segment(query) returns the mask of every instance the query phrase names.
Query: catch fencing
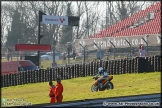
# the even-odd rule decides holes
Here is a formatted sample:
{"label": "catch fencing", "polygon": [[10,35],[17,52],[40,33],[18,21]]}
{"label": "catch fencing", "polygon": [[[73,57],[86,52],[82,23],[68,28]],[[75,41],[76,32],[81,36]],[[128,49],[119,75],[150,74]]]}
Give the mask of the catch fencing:
{"label": "catch fencing", "polygon": [[138,58],[129,59],[125,59],[106,61],[93,61],[89,63],[77,64],[76,64],[69,66],[64,66],[52,68],[43,69],[32,71],[31,70],[27,71],[22,71],[17,74],[9,74],[2,76],[1,77],[1,87],[6,87],[20,85],[31,83],[37,83],[44,82],[53,81],[58,77],[59,77],[63,80],[80,77],[93,76],[97,74],[97,71],[100,66],[104,67],[105,70],[111,75],[116,75],[125,74],[129,73],[129,74],[133,73],[152,72],[160,72],[161,70],[161,56],[155,55],[157,56],[147,57],[146,59],[137,57]]}

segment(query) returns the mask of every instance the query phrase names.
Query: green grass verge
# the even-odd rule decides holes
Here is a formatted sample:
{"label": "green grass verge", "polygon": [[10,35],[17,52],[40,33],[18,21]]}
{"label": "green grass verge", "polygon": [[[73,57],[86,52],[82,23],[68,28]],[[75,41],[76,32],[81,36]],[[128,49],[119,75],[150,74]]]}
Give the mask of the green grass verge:
{"label": "green grass verge", "polygon": [[[109,90],[97,92],[91,92],[91,86],[94,81],[92,78],[92,76],[76,78],[71,79],[67,80],[62,80],[62,83],[64,87],[63,97],[64,95],[63,101],[70,101],[75,100],[88,99],[99,98],[110,97],[125,96],[132,95],[145,94],[160,93],[161,91],[161,77],[160,72],[153,72],[151,73],[131,74],[114,75],[114,79],[112,81],[114,85],[114,89],[113,90]],[[42,83],[44,82],[41,83],[31,84],[15,86],[7,87],[2,88],[2,98],[24,98],[28,101],[26,102],[30,102],[33,104],[38,104],[49,103],[49,99],[48,95],[49,91],[49,87],[48,82]]]}

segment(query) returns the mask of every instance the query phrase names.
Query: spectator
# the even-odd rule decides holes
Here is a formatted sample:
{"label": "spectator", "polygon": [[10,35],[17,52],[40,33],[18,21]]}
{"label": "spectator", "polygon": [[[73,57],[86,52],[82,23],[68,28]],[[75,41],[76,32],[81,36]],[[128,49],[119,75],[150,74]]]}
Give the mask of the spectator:
{"label": "spectator", "polygon": [[141,72],[147,72],[148,67],[147,69],[148,66],[146,58],[146,50],[145,50],[143,45],[140,45],[139,54],[140,59],[139,57],[138,61],[139,59],[138,63],[139,61],[139,72],[138,70],[139,74]]}
{"label": "spectator", "polygon": [[58,78],[56,79],[57,83],[55,91],[56,102],[62,102],[63,97],[62,92],[63,94],[63,85],[61,84],[61,80],[62,79]]}
{"label": "spectator", "polygon": [[55,89],[55,85],[53,85],[52,81],[49,82],[50,90],[49,96],[50,98],[50,103],[55,103],[55,93],[54,95]]}
{"label": "spectator", "polygon": [[7,48],[6,53],[5,53],[8,61],[9,61],[10,57],[12,62],[12,58],[11,51],[12,53],[11,49]]}
{"label": "spectator", "polygon": [[139,53],[139,57],[147,58],[146,57],[146,50],[145,50],[143,45],[140,45]]}

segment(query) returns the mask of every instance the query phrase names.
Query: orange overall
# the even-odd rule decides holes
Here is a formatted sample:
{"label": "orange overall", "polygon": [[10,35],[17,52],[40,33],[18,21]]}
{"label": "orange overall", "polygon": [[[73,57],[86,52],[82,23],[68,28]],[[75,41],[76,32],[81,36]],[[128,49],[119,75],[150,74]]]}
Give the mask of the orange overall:
{"label": "orange overall", "polygon": [[63,94],[63,85],[61,83],[57,83],[55,91],[56,102],[62,102],[63,97],[62,92]]}
{"label": "orange overall", "polygon": [[50,90],[49,97],[50,95],[50,103],[55,103],[55,97],[54,93],[55,91],[55,87],[51,87]]}

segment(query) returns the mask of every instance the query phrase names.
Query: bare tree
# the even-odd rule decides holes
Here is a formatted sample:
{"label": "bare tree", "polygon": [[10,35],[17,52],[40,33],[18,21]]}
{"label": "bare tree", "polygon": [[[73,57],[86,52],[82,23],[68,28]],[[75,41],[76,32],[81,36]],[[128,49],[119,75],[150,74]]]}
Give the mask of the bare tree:
{"label": "bare tree", "polygon": [[7,34],[9,30],[10,32],[11,27],[11,23],[13,14],[14,6],[10,6],[9,4],[3,4],[1,8],[2,9],[1,12],[1,42],[4,47],[5,45],[6,40],[7,38]]}
{"label": "bare tree", "polygon": [[100,17],[98,17],[102,14],[97,12],[99,11],[98,7],[97,9],[99,2],[89,2],[83,1],[85,2],[79,1],[74,2],[76,3],[77,7],[75,10],[78,10],[73,12],[75,12],[75,16],[79,16],[80,18],[80,23],[79,27],[75,27],[74,32],[75,38],[78,39],[82,38],[86,38],[93,34],[93,33],[97,31],[97,23],[99,23],[98,21]]}

